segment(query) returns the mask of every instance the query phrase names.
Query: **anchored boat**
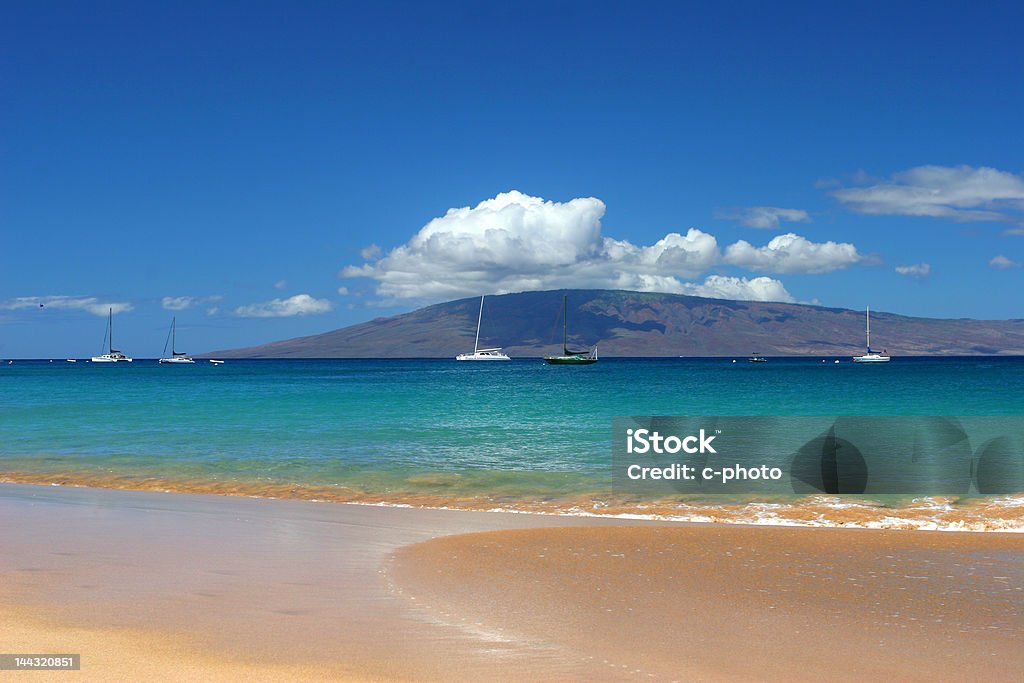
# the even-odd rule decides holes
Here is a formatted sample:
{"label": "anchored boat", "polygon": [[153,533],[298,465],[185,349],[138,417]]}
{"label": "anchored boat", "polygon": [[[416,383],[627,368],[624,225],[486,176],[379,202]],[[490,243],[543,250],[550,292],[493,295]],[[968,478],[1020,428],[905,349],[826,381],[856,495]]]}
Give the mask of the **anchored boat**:
{"label": "anchored boat", "polygon": [[[172,353],[171,357],[161,357],[158,363],[165,364],[193,364],[196,362],[185,352],[178,352],[175,350],[176,346],[176,317],[172,317],[172,325],[169,334],[169,341],[171,345]],[[163,352],[166,353],[167,345],[167,341],[165,341],[165,346]]]}
{"label": "anchored boat", "polygon": [[104,340],[107,349],[107,353],[97,356],[91,357],[91,362],[96,363],[105,363],[132,362],[133,358],[127,357],[124,353],[112,347],[112,307],[108,311],[108,324]]}
{"label": "anchored boat", "polygon": [[567,296],[563,296],[563,354],[554,356],[545,356],[544,359],[547,363],[555,365],[587,365],[596,363],[598,359],[597,350],[597,343],[593,348],[588,351],[577,351],[568,349],[567,342]]}
{"label": "anchored boat", "polygon": [[866,354],[853,357],[853,362],[858,363],[874,363],[889,362],[891,358],[884,350],[881,354],[872,350],[870,344],[870,307],[866,307]]}
{"label": "anchored boat", "polygon": [[465,353],[456,356],[456,361],[510,361],[510,357],[503,353],[500,347],[496,348],[481,349],[478,347],[484,300],[484,295],[481,298],[476,335],[473,354]]}

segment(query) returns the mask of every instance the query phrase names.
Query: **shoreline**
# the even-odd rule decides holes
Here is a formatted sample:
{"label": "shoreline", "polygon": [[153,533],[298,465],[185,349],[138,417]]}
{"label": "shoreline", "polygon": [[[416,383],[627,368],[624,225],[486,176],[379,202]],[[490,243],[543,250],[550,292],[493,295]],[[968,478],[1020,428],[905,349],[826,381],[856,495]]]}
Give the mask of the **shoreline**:
{"label": "shoreline", "polygon": [[[965,661],[981,661],[991,645],[1002,659],[979,670],[1000,681],[1006,666],[1024,666],[1024,622],[1003,606],[1006,599],[1017,605],[1024,576],[1024,539],[1015,535],[823,529],[762,528],[602,518],[335,504],[222,496],[7,484],[0,485],[1,639],[30,651],[81,653],[83,681],[118,677],[229,680],[243,676],[259,680],[626,680],[650,673],[656,681],[686,675],[704,680],[737,680],[750,675],[733,661],[756,662],[767,681],[815,679],[799,640],[787,639],[766,652],[758,641],[796,619],[802,632],[834,640],[844,662],[859,662],[858,648],[877,647],[862,635],[846,643],[843,636],[865,625],[855,619],[836,631],[831,603],[838,594],[853,615],[915,597],[947,624],[966,624],[956,643]],[[920,655],[886,659],[889,673],[901,679],[925,678],[910,666]],[[897,650],[922,643],[894,625],[886,641]],[[703,637],[701,647],[725,658],[694,663],[689,649]],[[786,589],[772,598],[783,612],[771,612],[759,587]],[[971,625],[985,618],[1001,630],[991,638]],[[989,582],[979,595],[955,596],[980,579]],[[906,579],[906,586],[892,584],[908,567],[928,581]],[[970,581],[949,591],[947,572]],[[911,612],[905,626],[916,628],[917,612]],[[67,673],[51,672],[44,680],[61,680]],[[684,612],[691,615],[682,625],[672,620]],[[744,631],[758,622],[771,630]]]}
{"label": "shoreline", "polygon": [[[171,679],[190,679],[180,671],[181,662],[215,665],[207,674],[229,680],[240,671],[270,680],[304,680],[310,672],[329,680],[476,680],[495,677],[493,646],[463,631],[420,620],[409,601],[391,591],[382,570],[387,557],[398,548],[442,535],[485,530],[578,524],[579,520],[546,516],[350,505],[319,505],[309,502],[219,496],[4,484],[0,486],[0,573],[0,614],[0,634],[5,642],[21,642],[27,651],[81,653],[85,680],[110,680],[135,670]],[[551,663],[527,656],[519,670],[527,679]],[[590,525],[625,524],[617,520],[589,520]],[[566,680],[582,675],[582,670],[567,671]],[[124,668],[117,662],[117,647],[124,653]],[[103,646],[108,637],[118,646]]]}
{"label": "shoreline", "polygon": [[769,499],[744,502],[685,499],[671,500],[632,499],[605,491],[556,496],[532,494],[513,496],[506,493],[474,496],[437,493],[392,492],[388,493],[366,492],[340,486],[224,480],[187,481],[160,476],[100,475],[71,472],[44,473],[0,471],[0,484],[210,495],[229,497],[423,509],[546,515],[564,517],[794,527],[955,531],[994,533],[1024,533],[1024,492],[1006,496],[924,496],[902,500],[896,505],[865,497],[843,497],[825,494],[788,499]]}

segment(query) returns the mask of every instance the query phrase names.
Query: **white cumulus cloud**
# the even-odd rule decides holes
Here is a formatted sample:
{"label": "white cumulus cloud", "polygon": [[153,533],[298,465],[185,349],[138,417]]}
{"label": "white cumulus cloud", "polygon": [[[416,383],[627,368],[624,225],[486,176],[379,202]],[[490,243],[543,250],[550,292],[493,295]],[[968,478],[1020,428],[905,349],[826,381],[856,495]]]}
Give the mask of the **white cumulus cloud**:
{"label": "white cumulus cloud", "polygon": [[830,194],[854,211],[865,214],[921,216],[945,218],[960,222],[991,221],[1021,224],[1024,219],[1024,176],[986,167],[925,165],[894,174],[888,181],[879,181],[865,187],[853,187],[834,190]]}
{"label": "white cumulus cloud", "polygon": [[28,308],[41,308],[83,310],[98,316],[107,316],[109,310],[116,314],[133,310],[133,304],[126,302],[107,302],[101,301],[95,297],[69,296],[34,296],[32,297],[20,297],[0,302],[0,309],[13,310]]}
{"label": "white cumulus cloud", "polygon": [[744,278],[713,275],[706,278],[703,284],[689,283],[683,283],[681,293],[702,297],[758,301],[771,301],[792,303],[796,301],[780,281],[767,277]]}
{"label": "white cumulus cloud", "polygon": [[240,317],[285,317],[325,313],[332,309],[331,301],[324,299],[317,299],[307,294],[299,294],[285,299],[274,299],[270,301],[243,306],[236,308],[234,314]]}
{"label": "white cumulus cloud", "polygon": [[929,263],[918,263],[920,264],[904,265],[899,265],[895,267],[895,271],[900,274],[905,276],[919,278],[924,278],[930,275],[931,267]]}
{"label": "white cumulus cloud", "polygon": [[997,255],[990,260],[988,264],[990,268],[1002,270],[1017,268],[1022,266],[1021,262],[1014,261],[1003,255]]}
{"label": "white cumulus cloud", "polygon": [[736,220],[749,227],[759,229],[777,229],[781,222],[811,222],[811,218],[805,210],[763,206],[745,207],[723,211],[718,213],[720,217],[731,220]]}
{"label": "white cumulus cloud", "polygon": [[[601,221],[606,209],[602,200],[591,197],[556,203],[513,190],[468,207],[454,208],[427,223],[409,241],[366,263],[344,267],[338,274],[343,278],[367,277],[376,281],[376,293],[385,298],[433,300],[491,292],[498,293],[561,288],[602,288],[687,293],[703,287],[707,291],[721,291],[730,278],[706,280],[704,284],[687,282],[724,263],[762,272],[795,273],[823,273],[859,262],[862,258],[852,244],[814,243],[791,233],[777,237],[765,247],[754,247],[744,240],[728,247],[724,260],[716,237],[696,228],[670,233],[650,245],[638,245],[603,235]],[[792,299],[780,282],[767,287],[769,278],[733,279],[737,282],[730,288],[747,298]]]}
{"label": "white cumulus cloud", "polygon": [[815,243],[793,233],[788,233],[772,238],[765,247],[755,247],[745,240],[741,240],[729,246],[725,253],[724,261],[729,264],[761,272],[784,273],[824,273],[845,268],[865,260],[853,244],[832,242]]}

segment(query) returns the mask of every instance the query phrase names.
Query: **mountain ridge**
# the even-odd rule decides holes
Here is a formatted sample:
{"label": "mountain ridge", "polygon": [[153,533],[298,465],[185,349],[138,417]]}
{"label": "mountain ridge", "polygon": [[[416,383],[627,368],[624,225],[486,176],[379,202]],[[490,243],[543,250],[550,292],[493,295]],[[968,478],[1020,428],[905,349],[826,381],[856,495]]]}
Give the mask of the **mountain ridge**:
{"label": "mountain ridge", "polygon": [[[570,346],[591,346],[599,342],[602,356],[738,356],[755,352],[777,356],[848,356],[864,352],[865,312],[817,305],[713,299],[684,295],[613,290],[553,290],[487,296],[480,336],[480,347],[502,346],[511,357],[539,357],[561,349],[562,297],[568,296],[568,326]],[[449,358],[473,348],[480,297],[470,297],[431,305],[391,317],[382,317],[327,332],[254,346],[203,353],[202,357],[247,358]],[[933,319],[871,311],[874,346],[895,355],[1024,355],[1024,320]]]}

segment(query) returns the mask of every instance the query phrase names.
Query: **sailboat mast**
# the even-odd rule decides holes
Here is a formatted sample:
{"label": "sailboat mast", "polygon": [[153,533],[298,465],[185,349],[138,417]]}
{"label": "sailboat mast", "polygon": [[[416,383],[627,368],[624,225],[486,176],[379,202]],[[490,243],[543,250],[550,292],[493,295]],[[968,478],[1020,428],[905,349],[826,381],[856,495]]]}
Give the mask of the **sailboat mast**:
{"label": "sailboat mast", "polygon": [[568,356],[567,341],[567,296],[563,296],[563,355]]}
{"label": "sailboat mast", "polygon": [[476,336],[474,344],[474,354],[478,353],[479,339],[480,330],[482,319],[482,312],[484,301],[484,295],[482,295],[478,317],[478,323],[476,331]]}
{"label": "sailboat mast", "polygon": [[172,317],[172,356],[176,355],[176,317]]}
{"label": "sailboat mast", "polygon": [[108,338],[109,342],[108,353],[113,353],[112,334],[112,307],[108,309]]}
{"label": "sailboat mast", "polygon": [[867,347],[870,352],[870,306],[867,306],[866,309],[867,325],[866,329],[867,343]]}

